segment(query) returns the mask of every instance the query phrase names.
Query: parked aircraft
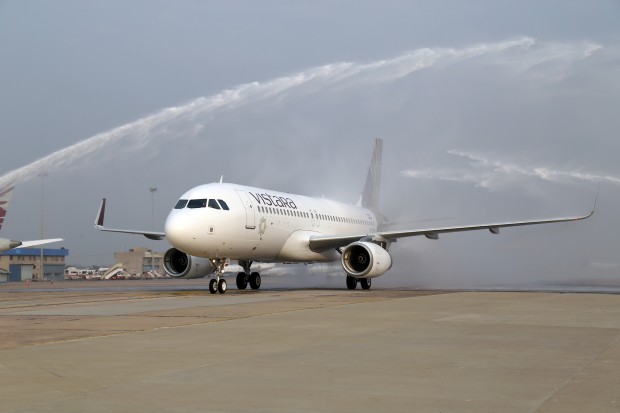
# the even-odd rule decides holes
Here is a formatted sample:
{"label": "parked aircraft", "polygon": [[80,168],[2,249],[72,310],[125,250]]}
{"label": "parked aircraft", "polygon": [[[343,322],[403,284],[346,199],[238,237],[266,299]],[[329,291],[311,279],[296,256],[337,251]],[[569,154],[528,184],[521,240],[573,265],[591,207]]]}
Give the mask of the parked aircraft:
{"label": "parked aircraft", "polygon": [[[0,238],[0,252],[1,252],[20,247],[24,248],[31,247],[62,241],[62,238],[46,239],[27,241],[18,241],[2,238]],[[11,183],[0,190],[0,230],[4,222],[7,212],[9,203],[12,197],[15,186]]]}
{"label": "parked aircraft", "polygon": [[222,273],[229,260],[236,260],[244,270],[237,275],[236,284],[239,289],[258,289],[261,284],[260,273],[251,271],[252,262],[314,263],[340,260],[346,275],[346,286],[354,290],[359,282],[363,289],[370,289],[372,278],[381,276],[392,267],[392,258],[389,251],[391,243],[402,237],[421,236],[436,240],[440,234],[485,229],[498,235],[500,228],[582,220],[592,215],[595,210],[584,216],[476,225],[388,231],[383,229],[382,216],[378,211],[382,147],[382,140],[377,139],[364,188],[359,202],[355,205],[264,189],[221,182],[197,186],[184,193],[168,215],[163,232],[143,231],[104,227],[106,198],[102,201],[94,226],[101,231],[140,234],[152,239],[166,239],[174,246],[164,254],[164,268],[171,277],[188,278],[199,278],[215,273],[209,284],[210,293],[225,293],[227,285]]}

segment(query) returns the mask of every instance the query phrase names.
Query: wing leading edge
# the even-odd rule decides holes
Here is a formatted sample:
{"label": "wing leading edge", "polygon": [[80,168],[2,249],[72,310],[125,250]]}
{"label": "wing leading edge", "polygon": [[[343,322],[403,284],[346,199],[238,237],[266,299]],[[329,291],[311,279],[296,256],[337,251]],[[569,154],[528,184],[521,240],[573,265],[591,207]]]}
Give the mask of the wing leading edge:
{"label": "wing leading edge", "polygon": [[102,202],[95,221],[95,228],[101,231],[113,232],[122,233],[142,235],[149,239],[156,240],[161,240],[165,238],[165,232],[146,231],[108,228],[104,226],[104,219],[106,202],[106,198],[103,198]]}
{"label": "wing leading edge", "polygon": [[339,236],[315,236],[310,238],[309,243],[309,247],[312,251],[320,253],[335,248],[343,247],[357,241],[364,239],[371,239],[374,237],[380,237],[390,241],[393,241],[399,238],[417,236],[425,236],[430,239],[438,239],[440,233],[448,233],[481,230],[487,229],[493,234],[499,234],[500,228],[566,222],[583,220],[592,216],[594,212],[594,207],[591,212],[582,216],[558,218],[542,220],[522,221],[488,224],[466,226],[446,227],[422,229],[397,231],[379,231],[374,233],[363,235]]}

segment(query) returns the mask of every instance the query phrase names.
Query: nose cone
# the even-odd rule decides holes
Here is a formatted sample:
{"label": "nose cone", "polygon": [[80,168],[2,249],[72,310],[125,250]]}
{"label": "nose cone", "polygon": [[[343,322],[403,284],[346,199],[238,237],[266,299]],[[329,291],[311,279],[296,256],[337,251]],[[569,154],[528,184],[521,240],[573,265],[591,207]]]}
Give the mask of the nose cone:
{"label": "nose cone", "polygon": [[164,230],[168,241],[176,248],[187,252],[188,247],[192,244],[196,237],[194,226],[191,219],[185,214],[179,211],[173,210],[167,217]]}

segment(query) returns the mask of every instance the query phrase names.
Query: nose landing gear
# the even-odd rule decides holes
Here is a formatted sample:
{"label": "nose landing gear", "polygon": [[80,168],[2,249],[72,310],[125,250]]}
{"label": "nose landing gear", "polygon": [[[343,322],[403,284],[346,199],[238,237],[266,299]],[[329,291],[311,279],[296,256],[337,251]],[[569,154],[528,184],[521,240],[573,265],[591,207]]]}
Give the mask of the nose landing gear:
{"label": "nose landing gear", "polygon": [[211,279],[209,282],[209,290],[211,294],[219,293],[224,294],[227,289],[227,285],[226,281],[222,276],[223,270],[226,265],[228,260],[226,259],[216,258],[218,259],[212,259],[210,260],[216,271],[216,278]]}

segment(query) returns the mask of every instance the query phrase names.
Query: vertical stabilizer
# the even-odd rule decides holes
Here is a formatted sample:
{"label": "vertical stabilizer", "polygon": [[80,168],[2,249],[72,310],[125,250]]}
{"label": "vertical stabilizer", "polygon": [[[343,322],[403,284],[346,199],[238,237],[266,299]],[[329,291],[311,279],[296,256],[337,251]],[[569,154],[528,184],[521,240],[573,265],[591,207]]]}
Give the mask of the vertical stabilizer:
{"label": "vertical stabilizer", "polygon": [[370,209],[379,217],[379,204],[381,169],[382,151],[383,139],[376,139],[373,153],[364,188],[361,198],[361,206]]}
{"label": "vertical stabilizer", "polygon": [[14,190],[14,185],[12,183],[0,189],[0,230],[4,222],[8,207],[10,201]]}

